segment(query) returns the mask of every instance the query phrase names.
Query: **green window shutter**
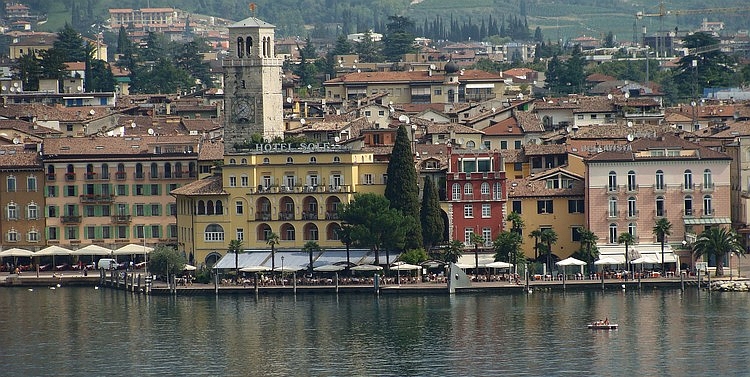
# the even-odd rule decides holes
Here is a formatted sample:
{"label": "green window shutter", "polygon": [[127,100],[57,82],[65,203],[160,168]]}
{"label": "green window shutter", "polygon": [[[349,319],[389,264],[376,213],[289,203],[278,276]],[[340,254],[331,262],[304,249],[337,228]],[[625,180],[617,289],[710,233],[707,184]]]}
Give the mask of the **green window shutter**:
{"label": "green window shutter", "polygon": [[103,216],[103,210],[101,205],[98,205],[94,207],[94,216],[99,217]]}
{"label": "green window shutter", "polygon": [[78,185],[75,185],[74,188],[74,196],[79,196],[79,189]]}

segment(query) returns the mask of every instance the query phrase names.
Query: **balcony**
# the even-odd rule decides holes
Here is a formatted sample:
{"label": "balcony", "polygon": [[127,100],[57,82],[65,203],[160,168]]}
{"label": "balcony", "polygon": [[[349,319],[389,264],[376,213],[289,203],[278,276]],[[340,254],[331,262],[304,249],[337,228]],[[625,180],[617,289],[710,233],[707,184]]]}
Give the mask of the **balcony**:
{"label": "balcony", "polygon": [[607,216],[608,219],[617,219],[619,216],[619,211],[617,210],[613,211],[608,211]]}
{"label": "balcony", "polygon": [[688,185],[683,184],[681,189],[683,193],[690,193],[695,191],[697,185],[695,184],[686,184]]}
{"label": "balcony", "polygon": [[617,185],[608,185],[606,188],[606,194],[614,194],[618,193],[619,190]]}
{"label": "balcony", "polygon": [[286,221],[290,221],[295,220],[295,216],[294,212],[280,212],[279,215],[279,220]]}
{"label": "balcony", "polygon": [[638,186],[636,185],[630,185],[626,186],[626,192],[629,193],[638,193],[639,191]]}
{"label": "balcony", "polygon": [[683,212],[683,218],[692,218],[694,215],[694,211],[691,207],[690,209],[684,209]]}
{"label": "balcony", "polygon": [[702,217],[713,217],[715,214],[715,210],[711,208],[707,209],[704,209],[702,215]]}
{"label": "balcony", "polygon": [[627,219],[631,220],[632,219],[637,219],[639,215],[639,210],[634,210],[636,211],[629,211],[627,215]]}
{"label": "balcony", "polygon": [[654,184],[653,187],[654,193],[658,194],[665,193],[666,189],[666,187],[664,184],[658,185],[660,184]]}
{"label": "balcony", "polygon": [[97,177],[97,173],[93,172],[87,172],[85,175],[85,180],[95,180]]}
{"label": "balcony", "polygon": [[312,212],[303,211],[302,215],[302,219],[305,220],[316,220],[318,219],[318,215],[317,211],[310,211]]}
{"label": "balcony", "polygon": [[117,224],[127,224],[131,222],[131,215],[115,215],[111,217],[111,219],[112,223]]}
{"label": "balcony", "polygon": [[271,220],[271,216],[270,212],[256,212],[255,220],[260,221],[269,221]]}
{"label": "balcony", "polygon": [[665,217],[667,216],[667,212],[666,209],[658,209],[654,212],[655,214],[654,216],[656,219]]}
{"label": "balcony", "polygon": [[259,184],[257,187],[250,188],[248,195],[261,194],[277,194],[300,193],[348,193],[352,192],[352,186],[348,185],[335,185],[297,186],[292,187],[288,186],[271,186],[267,187]]}
{"label": "balcony", "polygon": [[77,224],[81,222],[81,216],[71,215],[65,215],[67,216],[62,216],[60,217],[61,221],[61,223],[66,224]]}
{"label": "balcony", "polygon": [[145,178],[145,176],[143,172],[136,172],[134,175],[134,179],[137,180],[144,180]]}
{"label": "balcony", "polygon": [[114,199],[114,195],[104,194],[87,194],[83,195],[79,195],[81,203],[111,203]]}
{"label": "balcony", "polygon": [[127,176],[127,173],[123,171],[119,171],[115,173],[115,179],[118,180],[125,180]]}
{"label": "balcony", "polygon": [[72,172],[68,172],[70,173],[65,173],[65,180],[68,181],[74,181],[76,178],[76,174]]}
{"label": "balcony", "polygon": [[328,211],[326,213],[326,220],[338,220],[339,218],[338,212]]}
{"label": "balcony", "polygon": [[55,181],[56,179],[56,174],[54,173],[47,173],[46,175],[46,179],[49,181]]}
{"label": "balcony", "polygon": [[701,185],[701,192],[704,193],[710,193],[714,191],[715,189],[715,184],[711,182],[709,183],[705,183]]}

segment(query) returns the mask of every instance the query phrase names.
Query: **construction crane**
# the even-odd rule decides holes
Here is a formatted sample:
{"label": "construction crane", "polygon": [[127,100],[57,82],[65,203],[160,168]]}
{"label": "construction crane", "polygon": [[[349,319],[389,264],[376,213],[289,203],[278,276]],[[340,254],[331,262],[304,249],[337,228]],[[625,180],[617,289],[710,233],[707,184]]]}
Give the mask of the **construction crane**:
{"label": "construction crane", "polygon": [[657,33],[656,44],[656,51],[657,55],[661,54],[662,50],[666,47],[662,45],[667,41],[661,40],[662,43],[661,49],[659,45],[660,39],[660,35],[664,30],[664,17],[671,15],[677,16],[682,15],[711,14],[722,13],[728,13],[745,12],[750,11],[750,7],[736,7],[714,8],[695,9],[673,10],[667,10],[665,6],[664,1],[660,1],[657,13],[645,13],[640,11],[635,14],[636,22],[646,17],[655,17],[659,19],[660,23],[660,29]]}

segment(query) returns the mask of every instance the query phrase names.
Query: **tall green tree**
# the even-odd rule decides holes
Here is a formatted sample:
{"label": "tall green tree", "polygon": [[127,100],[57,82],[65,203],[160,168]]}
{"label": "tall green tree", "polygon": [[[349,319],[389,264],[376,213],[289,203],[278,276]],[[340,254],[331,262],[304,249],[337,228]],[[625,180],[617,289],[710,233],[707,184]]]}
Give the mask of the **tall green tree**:
{"label": "tall green tree", "polygon": [[336,232],[339,239],[346,247],[346,253],[347,269],[349,269],[351,264],[350,255],[350,248],[354,241],[352,237],[353,228],[352,228],[351,224],[344,223],[340,227],[336,228]]}
{"label": "tall green tree", "polygon": [[661,248],[661,257],[662,255],[661,268],[662,272],[665,272],[665,266],[664,249],[666,241],[667,236],[671,235],[672,224],[666,217],[660,217],[656,222],[652,229],[652,233],[656,236],[657,240],[660,244]]}
{"label": "tall green tree", "polygon": [[113,92],[116,84],[114,76],[107,63],[101,60],[93,60],[91,64],[90,74],[90,78],[88,79],[86,88],[88,92]]}
{"label": "tall green tree", "polygon": [[85,41],[79,32],[74,29],[71,25],[66,23],[62,29],[57,34],[57,38],[53,44],[53,49],[58,50],[62,56],[65,62],[84,62],[91,57],[87,55],[90,51],[85,48],[90,44]]}
{"label": "tall green tree", "polygon": [[683,40],[683,45],[690,53],[679,60],[674,80],[675,86],[679,93],[674,97],[685,99],[695,99],[703,92],[703,88],[711,86],[715,87],[735,85],[735,74],[732,68],[735,64],[735,59],[718,49],[719,40],[706,32],[698,32],[686,36]]}
{"label": "tall green tree", "polygon": [[274,232],[270,232],[267,237],[266,242],[271,248],[272,267],[272,271],[275,271],[275,256],[276,246],[280,243],[280,239],[279,235]]}
{"label": "tall green tree", "polygon": [[61,80],[61,79],[65,78],[66,66],[65,64],[66,60],[61,51],[53,48],[39,52],[40,58],[40,67],[41,69],[40,74],[41,78]]}
{"label": "tall green tree", "polygon": [[533,238],[534,240],[534,259],[536,262],[539,257],[539,244],[542,234],[542,230],[540,229],[535,229],[529,233],[529,238]]}
{"label": "tall green tree", "polygon": [[502,231],[493,242],[494,253],[494,261],[506,261],[515,265],[519,257],[521,250],[522,237],[519,233],[511,231]]}
{"label": "tall green tree", "polygon": [[404,54],[411,53],[416,51],[414,40],[415,38],[413,33],[414,27],[414,22],[407,17],[394,15],[389,17],[390,22],[386,26],[387,31],[383,38],[383,55],[387,61],[397,62],[401,60]]}
{"label": "tall green tree", "polygon": [[408,228],[406,248],[412,248],[419,247],[423,238],[419,221],[420,217],[420,209],[418,179],[409,137],[405,126],[401,125],[397,132],[396,138],[387,169],[387,183],[385,189],[385,196],[389,201],[391,208],[400,210],[408,220]]}
{"label": "tall green tree", "polygon": [[546,245],[546,251],[547,255],[546,258],[546,262],[548,269],[548,273],[551,273],[552,269],[552,245],[556,243],[558,239],[557,233],[552,229],[547,229],[541,230],[540,241]]}
{"label": "tall green tree", "polygon": [[512,231],[520,235],[522,234],[522,231],[525,226],[525,223],[520,214],[514,211],[513,211],[507,216],[506,221],[511,222],[511,231]]}
{"label": "tall green tree", "polygon": [[703,231],[699,236],[693,245],[693,254],[696,258],[707,257],[714,257],[716,265],[716,276],[724,276],[724,259],[729,255],[735,253],[740,254],[744,253],[744,249],[738,238],[737,233],[732,229],[716,227],[711,227]]}
{"label": "tall green tree", "polygon": [[157,246],[149,255],[148,268],[149,272],[161,277],[174,276],[183,272],[185,267],[186,261],[184,255],[171,247],[163,246]]}
{"label": "tall green tree", "polygon": [[13,66],[14,78],[21,80],[24,91],[35,91],[39,89],[39,79],[42,73],[41,63],[33,53],[27,53],[20,56]]}
{"label": "tall green tree", "polygon": [[624,232],[619,235],[617,240],[618,244],[625,244],[625,257],[626,269],[631,272],[630,264],[629,247],[635,243],[635,239],[632,234],[628,232]]}
{"label": "tall green tree", "polygon": [[447,246],[444,251],[442,258],[443,261],[447,263],[456,263],[460,258],[463,254],[465,246],[464,243],[458,240],[452,240]]}
{"label": "tall green tree", "polygon": [[358,244],[369,248],[375,254],[375,263],[380,264],[379,254],[381,250],[388,245],[403,245],[404,239],[406,235],[405,220],[401,212],[391,207],[388,199],[383,196],[371,193],[355,194],[354,198],[349,204],[345,204],[340,210],[339,215],[342,220],[352,226],[352,239]]}
{"label": "tall green tree", "polygon": [[420,220],[424,246],[425,250],[430,250],[435,245],[443,241],[445,226],[439,202],[437,189],[431,177],[428,174],[424,179],[422,199],[422,203],[420,213]]}
{"label": "tall green tree", "polygon": [[209,51],[208,45],[197,40],[193,40],[184,44],[182,50],[176,57],[176,62],[175,66],[190,74],[194,78],[199,79],[203,87],[212,87],[213,85],[210,74],[210,68],[207,62],[203,60],[202,53]]}
{"label": "tall green tree", "polygon": [[598,240],[598,236],[593,232],[589,229],[581,227],[579,228],[581,248],[585,253],[586,260],[589,265],[589,271],[593,271],[593,265],[594,259],[598,256],[598,252],[596,244]]}
{"label": "tall green tree", "polygon": [[239,254],[242,250],[242,241],[235,239],[229,242],[227,250],[227,254],[234,254],[235,258],[235,277],[236,281],[239,281]]}
{"label": "tall green tree", "polygon": [[311,275],[313,272],[313,259],[315,253],[319,253],[322,249],[319,244],[315,241],[309,241],[304,244],[302,248],[302,252],[308,253],[309,257],[309,261],[308,270]]}
{"label": "tall green tree", "polygon": [[372,36],[369,31],[364,33],[362,40],[356,43],[354,47],[354,51],[359,55],[360,62],[367,63],[371,63],[382,62],[381,48],[379,42],[372,41]]}

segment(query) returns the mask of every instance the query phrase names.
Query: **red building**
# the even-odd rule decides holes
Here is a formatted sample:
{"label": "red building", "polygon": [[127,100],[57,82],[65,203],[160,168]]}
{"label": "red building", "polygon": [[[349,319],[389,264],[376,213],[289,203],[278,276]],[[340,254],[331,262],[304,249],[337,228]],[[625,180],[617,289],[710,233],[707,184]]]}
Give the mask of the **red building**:
{"label": "red building", "polygon": [[493,240],[504,230],[504,209],[507,198],[506,177],[503,159],[499,151],[454,149],[449,148],[448,152],[450,157],[446,181],[450,239],[462,241],[469,246],[472,233],[480,234],[485,239],[485,246],[491,246]]}

